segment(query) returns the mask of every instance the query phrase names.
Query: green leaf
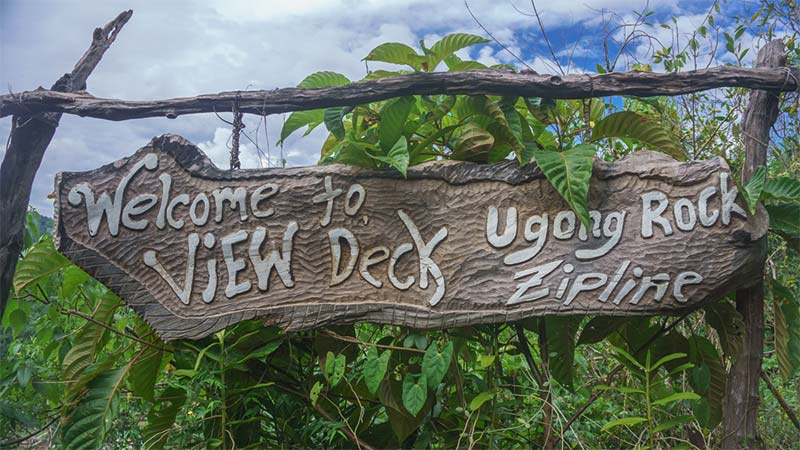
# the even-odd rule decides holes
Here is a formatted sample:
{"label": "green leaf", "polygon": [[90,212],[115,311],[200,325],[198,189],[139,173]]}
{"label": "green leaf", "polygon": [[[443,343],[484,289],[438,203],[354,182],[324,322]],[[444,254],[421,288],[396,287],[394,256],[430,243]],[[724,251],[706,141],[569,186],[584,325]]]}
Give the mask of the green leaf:
{"label": "green leaf", "polygon": [[686,155],[678,139],[673,132],[666,128],[657,120],[644,116],[632,111],[622,111],[609,115],[597,122],[592,130],[592,141],[604,138],[634,138],[650,149],[665,153],[680,161],[686,160]]}
{"label": "green leaf", "polygon": [[366,153],[372,158],[385,163],[398,170],[404,177],[407,176],[407,169],[409,165],[409,154],[407,146],[407,142],[405,136],[401,136],[386,156],[378,155],[373,155],[370,153]]}
{"label": "green leaf", "polygon": [[326,356],[325,361],[325,370],[324,374],[329,383],[332,387],[337,385],[341,380],[345,372],[346,364],[346,358],[344,354],[335,355],[329,351]]}
{"label": "green leaf", "polygon": [[107,329],[95,323],[108,324],[113,318],[113,314],[120,305],[120,299],[113,294],[107,293],[99,298],[92,316],[93,322],[87,321],[77,332],[72,346],[65,356],[62,363],[62,379],[66,381],[76,381],[85,369],[93,363],[102,345],[102,339]]}
{"label": "green leaf", "polygon": [[788,177],[778,177],[776,178],[767,180],[762,191],[762,198],[772,200],[794,202],[800,201],[800,179]]}
{"label": "green leaf", "polygon": [[776,355],[781,376],[786,380],[790,380],[800,367],[800,352],[796,351],[800,348],[800,306],[792,291],[773,278],[769,284],[773,300],[774,328],[774,335]]}
{"label": "green leaf", "polygon": [[606,431],[613,428],[620,426],[629,426],[638,424],[646,421],[648,419],[641,417],[626,417],[628,418],[617,419],[609,422],[604,425],[601,429],[601,431]]}
{"label": "green leaf", "polygon": [[692,369],[689,380],[694,391],[702,395],[706,394],[710,386],[711,374],[709,367],[705,364],[700,364]]}
{"label": "green leaf", "polygon": [[403,404],[406,409],[412,416],[416,416],[422,409],[427,399],[427,383],[426,376],[423,374],[415,375],[408,373],[404,377],[402,389],[402,396]]}
{"label": "green leaf", "polygon": [[594,157],[597,151],[594,145],[582,144],[562,152],[546,151],[540,151],[533,153],[536,163],[555,189],[565,200],[575,212],[580,221],[589,229],[590,223],[587,201],[589,182],[591,177]]}
{"label": "green leaf", "polygon": [[743,342],[744,336],[744,323],[741,315],[732,303],[727,301],[720,301],[711,304],[704,308],[706,321],[717,333],[722,348],[725,355],[730,356],[736,355]]}
{"label": "green leaf", "polygon": [[86,385],[86,392],[65,422],[62,432],[62,440],[65,449],[70,450],[74,449],[101,448],[106,434],[115,414],[118,405],[117,394],[123,385],[123,379],[126,373],[125,368],[120,368],[99,374]]}
{"label": "green leaf", "polygon": [[152,405],[147,415],[147,425],[142,429],[143,447],[146,450],[159,450],[163,448],[168,441],[175,421],[178,413],[186,401],[186,393],[183,389],[175,387],[168,387],[159,397],[157,402]]}
{"label": "green leaf", "polygon": [[133,392],[139,396],[150,402],[154,402],[154,394],[156,381],[160,372],[161,362],[164,355],[163,349],[164,344],[158,337],[149,325],[140,320],[136,328],[137,334],[144,342],[148,342],[151,346],[147,346],[132,365],[129,378]]}
{"label": "green leaf", "polygon": [[414,49],[405,44],[393,42],[389,42],[380,45],[371,50],[367,56],[362,59],[364,61],[378,61],[393,64],[406,65],[418,72],[422,67],[423,57],[417,54]]}
{"label": "green leaf", "polygon": [[620,329],[626,323],[631,319],[626,316],[599,316],[593,318],[584,326],[576,345],[592,344],[600,342],[608,336]]}
{"label": "green leaf", "polygon": [[324,110],[324,122],[327,129],[339,140],[343,140],[345,137],[345,128],[342,119],[346,113],[345,107],[332,107]]}
{"label": "green leaf", "polygon": [[468,123],[462,127],[462,131],[452,152],[451,159],[458,160],[478,162],[486,162],[491,149],[495,142],[494,136],[486,130],[478,125],[473,123]]}
{"label": "green leaf", "polygon": [[448,68],[448,72],[455,72],[473,70],[485,70],[489,68],[485,65],[476,61],[465,61],[460,58],[455,54],[451,54],[443,59]]}
{"label": "green leaf", "polygon": [[645,367],[635,358],[629,353],[623,349],[612,345],[610,349],[623,358],[631,363],[635,367],[643,371],[645,370]]}
{"label": "green leaf", "polygon": [[485,391],[480,393],[470,401],[469,408],[472,411],[479,409],[482,405],[493,398],[495,394],[489,391]]}
{"label": "green leaf", "polygon": [[679,392],[657,400],[651,402],[655,405],[663,405],[684,400],[696,400],[702,397],[692,392]]}
{"label": "green leaf", "polygon": [[479,36],[463,33],[454,33],[445,36],[434,44],[429,50],[428,59],[428,71],[433,71],[440,62],[452,54],[461,49],[474,45],[489,42],[489,40]]}
{"label": "green leaf", "polygon": [[304,127],[308,127],[305,133],[307,135],[320,124],[324,121],[324,110],[318,109],[314,110],[309,110],[292,112],[283,124],[281,131],[280,138],[277,143],[279,145],[283,143],[288,137],[296,131]]}
{"label": "green leaf", "polygon": [[24,310],[17,308],[9,313],[8,318],[8,324],[12,331],[12,337],[16,338],[24,328],[27,321],[27,314]]}
{"label": "green leaf", "polygon": [[318,381],[317,381],[310,390],[309,397],[312,403],[312,405],[316,406],[319,396],[323,387],[322,383]]}
{"label": "green leaf", "polygon": [[379,140],[381,149],[388,151],[394,146],[402,135],[406,124],[407,119],[416,102],[414,96],[406,96],[398,99],[385,105],[380,112],[380,117]]}
{"label": "green leaf", "polygon": [[375,347],[371,347],[367,352],[367,359],[364,365],[364,374],[365,382],[371,394],[375,394],[380,386],[386,374],[391,353],[389,350],[385,350],[378,357],[378,352]]}
{"label": "green leaf", "polygon": [[688,355],[685,353],[673,353],[660,358],[656,363],[651,366],[650,370],[653,371],[657,370],[660,367],[668,362],[683,358]]}
{"label": "green leaf", "polygon": [[756,210],[756,206],[764,188],[766,180],[766,168],[763,166],[759,166],[752,175],[752,177],[741,192],[746,202],[748,209],[751,214],[755,214]]}
{"label": "green leaf", "polygon": [[779,204],[769,204],[765,206],[769,214],[769,219],[770,229],[795,235],[800,234],[800,203],[781,203]]}
{"label": "green leaf", "polygon": [[43,240],[35,244],[27,251],[22,259],[18,263],[14,274],[13,283],[16,292],[21,292],[35,283],[51,275],[72,264],[69,260],[58,252],[51,241],[47,240]]}
{"label": "green leaf", "polygon": [[683,415],[672,419],[657,426],[653,428],[653,432],[656,433],[664,431],[669,429],[677,425],[685,423],[690,422],[695,419],[693,415]]}
{"label": "green leaf", "polygon": [[727,377],[727,372],[720,356],[714,344],[706,338],[698,335],[694,335],[689,338],[690,348],[690,360],[697,366],[703,364],[709,367],[710,375],[710,383],[706,392],[698,392],[708,403],[708,422],[700,422],[704,427],[710,429],[716,426],[721,420],[724,394]]}
{"label": "green leaf", "polygon": [[448,341],[444,346],[440,352],[435,342],[429,346],[424,355],[422,365],[422,372],[425,376],[427,380],[429,389],[434,390],[441,382],[450,366],[453,350],[453,345],[452,341]]}
{"label": "green leaf", "polygon": [[299,88],[310,89],[340,86],[350,84],[351,81],[345,76],[336,72],[326,71],[320,71],[309,75],[296,86]]}
{"label": "green leaf", "polygon": [[575,369],[574,362],[575,341],[577,330],[581,321],[581,317],[577,316],[562,316],[558,317],[545,317],[545,327],[548,350],[548,366],[552,377],[568,389],[572,389]]}

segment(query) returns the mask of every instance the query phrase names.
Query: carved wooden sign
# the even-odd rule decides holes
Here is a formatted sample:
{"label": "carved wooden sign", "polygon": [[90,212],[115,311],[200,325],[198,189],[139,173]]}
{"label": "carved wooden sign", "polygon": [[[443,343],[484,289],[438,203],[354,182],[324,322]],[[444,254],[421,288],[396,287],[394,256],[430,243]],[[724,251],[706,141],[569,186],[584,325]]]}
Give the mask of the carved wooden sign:
{"label": "carved wooden sign", "polygon": [[149,322],[164,339],[198,338],[242,320],[256,318],[294,330],[361,321],[394,324],[427,329],[516,320],[537,315],[595,314],[616,315],[680,313],[697,307],[754,281],[762,266],[767,222],[763,207],[753,217],[746,213],[727,166],[721,159],[680,163],[662,154],[642,151],[613,164],[596,160],[589,195],[591,229],[586,229],[534,164],[520,168],[514,161],[486,166],[463,162],[431,162],[409,169],[406,180],[397,171],[366,169],[340,165],[298,168],[225,171],[216,168],[198,148],[178,136],[160,136],[132,156],[91,172],[58,174],[56,181],[57,246],[67,257],[112,289]]}

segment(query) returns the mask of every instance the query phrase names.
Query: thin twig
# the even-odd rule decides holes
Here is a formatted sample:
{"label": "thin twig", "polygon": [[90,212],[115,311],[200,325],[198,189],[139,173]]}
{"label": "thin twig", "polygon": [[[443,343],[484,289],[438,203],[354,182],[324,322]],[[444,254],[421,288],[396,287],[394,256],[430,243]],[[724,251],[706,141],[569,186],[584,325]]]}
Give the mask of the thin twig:
{"label": "thin twig", "polygon": [[800,430],[800,421],[794,412],[763,370],[761,370],[760,376],[767,386],[770,391],[777,400],[781,407],[784,411],[795,427],[796,429]]}

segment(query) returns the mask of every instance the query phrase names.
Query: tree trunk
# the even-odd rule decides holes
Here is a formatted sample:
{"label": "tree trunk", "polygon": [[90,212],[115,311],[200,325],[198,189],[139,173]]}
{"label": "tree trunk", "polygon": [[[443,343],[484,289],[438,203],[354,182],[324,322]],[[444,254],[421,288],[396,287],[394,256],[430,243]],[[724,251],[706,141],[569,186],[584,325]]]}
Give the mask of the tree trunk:
{"label": "tree trunk", "polygon": [[[3,316],[10,292],[15,266],[22,248],[25,217],[35,176],[46,150],[54,135],[61,117],[61,113],[46,113],[32,116],[14,116],[8,144],[0,170],[0,319]],[[84,91],[87,79],[115,39],[118,33],[131,16],[133,11],[129,10],[123,12],[102,28],[95,29],[90,47],[76,64],[71,73],[65,74],[53,86],[51,90],[61,92]]]}
{"label": "tree trunk", "polygon": [[[763,448],[763,442],[757,434],[757,421],[759,398],[759,384],[763,353],[764,313],[764,286],[762,282],[753,287],[736,291],[736,305],[744,321],[744,341],[741,349],[735,357],[727,382],[723,421],[721,449],[740,449]],[[764,91],[753,91],[743,120],[743,128],[746,157],[742,176],[744,184],[750,179],[757,168],[766,164],[770,131],[778,116],[779,93]],[[773,40],[759,50],[756,67],[779,67],[786,65],[786,58],[783,42],[779,40]]]}

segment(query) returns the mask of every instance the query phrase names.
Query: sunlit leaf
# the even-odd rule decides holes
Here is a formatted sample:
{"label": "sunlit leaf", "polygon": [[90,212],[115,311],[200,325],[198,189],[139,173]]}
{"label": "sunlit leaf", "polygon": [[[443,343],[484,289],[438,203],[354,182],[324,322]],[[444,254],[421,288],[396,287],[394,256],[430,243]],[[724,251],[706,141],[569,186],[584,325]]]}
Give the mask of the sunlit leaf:
{"label": "sunlit leaf", "polygon": [[70,261],[55,249],[52,242],[48,240],[43,240],[33,245],[18,262],[13,281],[14,288],[17,292],[21,292],[37,282],[71,265]]}
{"label": "sunlit leaf", "polygon": [[336,72],[324,71],[316,72],[308,76],[296,86],[299,88],[304,88],[308,89],[340,86],[345,85],[350,83],[350,80],[345,76]]}
{"label": "sunlit leaf", "polygon": [[406,65],[418,72],[422,67],[422,63],[425,59],[421,56],[412,48],[405,44],[393,42],[389,42],[380,45],[371,50],[367,56],[362,59],[366,61],[377,61],[401,65]]}
{"label": "sunlit leaf", "polygon": [[556,190],[574,211],[581,223],[590,229],[590,221],[587,201],[590,179],[592,174],[593,162],[596,151],[595,146],[588,144],[582,144],[562,152],[546,151],[540,151],[534,152],[534,158],[538,166]]}
{"label": "sunlit leaf", "polygon": [[453,350],[453,345],[452,341],[448,341],[440,350],[435,342],[429,346],[424,355],[422,365],[422,372],[426,377],[428,388],[433,390],[439,385],[450,366]]}
{"label": "sunlit leaf", "polygon": [[389,350],[385,350],[379,356],[376,347],[370,347],[367,353],[367,358],[364,364],[364,370],[363,368],[365,383],[370,391],[373,395],[377,392],[386,374],[391,353]]}
{"label": "sunlit leaf", "polygon": [[665,153],[680,161],[686,160],[686,154],[677,137],[674,133],[665,127],[657,120],[644,116],[632,111],[621,111],[607,116],[597,122],[592,130],[592,141],[604,138],[633,138],[639,141],[649,149]]}
{"label": "sunlit leaf", "polygon": [[408,373],[404,377],[402,389],[402,395],[403,405],[412,416],[416,416],[422,409],[427,399],[427,381],[424,374],[420,374],[416,375]]}

